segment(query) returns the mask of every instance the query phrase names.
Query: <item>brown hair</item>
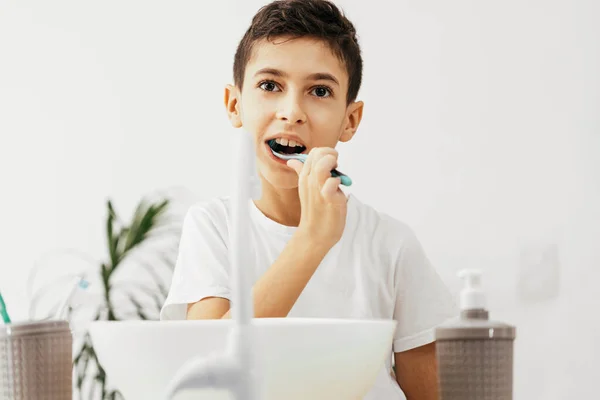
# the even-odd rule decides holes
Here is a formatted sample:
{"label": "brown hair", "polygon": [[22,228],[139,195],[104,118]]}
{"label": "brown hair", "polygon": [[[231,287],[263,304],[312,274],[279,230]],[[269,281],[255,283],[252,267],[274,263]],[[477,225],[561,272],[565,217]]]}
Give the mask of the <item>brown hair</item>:
{"label": "brown hair", "polygon": [[331,1],[325,0],[276,0],[261,8],[253,18],[250,26],[239,43],[235,54],[233,70],[235,85],[241,88],[243,84],[245,69],[251,55],[254,43],[263,39],[269,40],[281,37],[289,37],[293,38],[310,37],[325,41],[334,53],[345,65],[349,77],[347,99],[347,104],[355,101],[361,85],[362,75],[362,59],[356,31],[353,25]]}

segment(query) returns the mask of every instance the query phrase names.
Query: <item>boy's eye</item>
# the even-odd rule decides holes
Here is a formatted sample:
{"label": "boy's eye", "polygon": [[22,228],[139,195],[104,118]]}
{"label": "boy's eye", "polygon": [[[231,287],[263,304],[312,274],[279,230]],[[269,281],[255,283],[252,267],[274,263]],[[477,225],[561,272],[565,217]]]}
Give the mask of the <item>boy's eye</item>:
{"label": "boy's eye", "polygon": [[312,92],[313,92],[315,96],[323,98],[328,97],[332,95],[332,91],[329,88],[321,86],[319,87],[314,88]]}
{"label": "boy's eye", "polygon": [[276,91],[279,89],[276,83],[272,81],[265,81],[260,83],[259,87],[263,90],[271,92]]}

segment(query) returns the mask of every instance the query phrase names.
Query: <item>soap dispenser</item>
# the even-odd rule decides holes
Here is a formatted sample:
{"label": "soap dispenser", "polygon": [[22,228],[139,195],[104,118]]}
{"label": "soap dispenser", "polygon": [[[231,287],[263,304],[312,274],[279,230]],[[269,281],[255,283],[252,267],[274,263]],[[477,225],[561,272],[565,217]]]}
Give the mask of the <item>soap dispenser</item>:
{"label": "soap dispenser", "polygon": [[458,319],[438,327],[435,332],[440,400],[513,400],[513,347],[516,331],[515,327],[505,323],[490,320],[482,284],[481,272],[477,270],[463,270],[457,275],[464,280],[464,287],[460,294],[460,315]]}

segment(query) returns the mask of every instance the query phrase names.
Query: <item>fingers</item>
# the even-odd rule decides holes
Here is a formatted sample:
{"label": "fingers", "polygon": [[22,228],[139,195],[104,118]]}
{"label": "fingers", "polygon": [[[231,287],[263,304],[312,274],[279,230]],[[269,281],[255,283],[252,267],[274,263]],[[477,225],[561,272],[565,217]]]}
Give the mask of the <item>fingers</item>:
{"label": "fingers", "polygon": [[331,148],[313,148],[308,155],[304,163],[297,160],[289,160],[286,164],[293,169],[300,175],[301,172],[306,175],[310,174],[314,166],[323,158],[329,155],[333,156],[335,160],[334,165],[331,169],[336,168],[337,164],[338,153],[335,149]]}
{"label": "fingers", "polygon": [[334,148],[313,148],[304,163],[297,160],[288,160],[287,165],[297,173],[301,181],[308,180],[316,187],[320,190],[323,196],[331,196],[335,195],[341,183],[341,178],[332,178],[331,171],[337,167],[338,153]]}
{"label": "fingers", "polygon": [[304,163],[297,160],[288,160],[287,164],[290,168],[294,169],[300,178],[305,178],[311,173],[313,163],[317,160],[321,158],[323,154],[329,153],[336,150],[325,148],[313,148],[308,155]]}
{"label": "fingers", "polygon": [[306,160],[304,164],[303,173],[304,177],[308,177],[312,172],[314,165],[319,162],[319,160],[328,154],[335,154],[337,159],[337,152],[335,149],[322,147],[324,148],[314,148],[310,151]]}
{"label": "fingers", "polygon": [[313,167],[313,173],[315,176],[319,185],[323,185],[328,178],[331,177],[331,171],[337,167],[337,159],[333,154],[328,154],[323,157],[316,162]]}
{"label": "fingers", "polygon": [[341,183],[341,179],[338,177],[335,178],[331,177],[326,180],[321,189],[321,193],[324,198],[329,201],[333,201],[335,196],[340,190],[339,186]]}
{"label": "fingers", "polygon": [[336,150],[331,148],[319,148],[314,150],[314,154],[312,154],[312,162],[310,174],[314,176],[319,187],[321,187],[331,175],[331,170],[337,167],[337,162],[338,154]]}

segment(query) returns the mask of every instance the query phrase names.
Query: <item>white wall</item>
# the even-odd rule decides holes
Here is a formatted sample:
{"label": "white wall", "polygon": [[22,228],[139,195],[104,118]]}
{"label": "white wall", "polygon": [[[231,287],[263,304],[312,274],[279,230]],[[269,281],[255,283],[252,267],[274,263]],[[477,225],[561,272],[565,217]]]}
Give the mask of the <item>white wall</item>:
{"label": "white wall", "polygon": [[[344,170],[356,180],[352,192],[376,207],[412,224],[451,289],[459,288],[454,273],[465,266],[483,268],[492,316],[517,324],[515,385],[517,399],[590,398],[599,375],[595,360],[600,355],[597,283],[600,278],[600,117],[600,28],[592,23],[600,18],[600,3],[592,0],[474,2],[470,1],[345,1],[339,2],[355,22],[361,36],[365,60],[364,87],[360,96],[366,103],[364,122],[354,142],[341,147]],[[234,46],[261,1],[211,2],[212,11],[195,1],[151,2],[4,1],[0,1],[0,272],[0,288],[14,318],[26,318],[25,280],[33,263],[49,250],[65,247],[77,248],[99,258],[104,256],[103,227],[105,197],[111,196],[125,215],[143,194],[170,186],[188,187],[200,198],[228,193],[229,160],[226,149],[231,133],[222,105],[222,86],[229,81]],[[521,250],[530,250],[535,256],[552,243],[558,246],[558,258],[519,263]]]}

